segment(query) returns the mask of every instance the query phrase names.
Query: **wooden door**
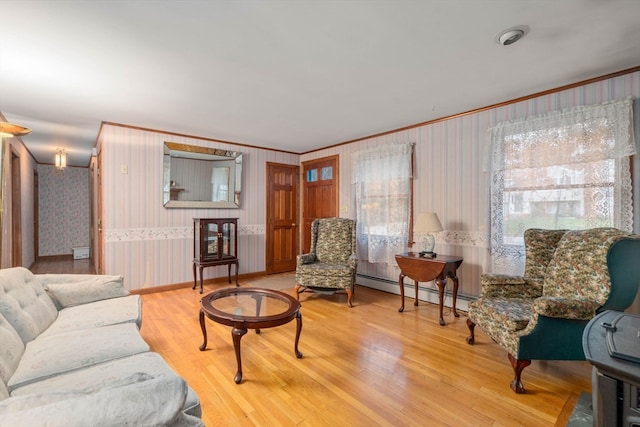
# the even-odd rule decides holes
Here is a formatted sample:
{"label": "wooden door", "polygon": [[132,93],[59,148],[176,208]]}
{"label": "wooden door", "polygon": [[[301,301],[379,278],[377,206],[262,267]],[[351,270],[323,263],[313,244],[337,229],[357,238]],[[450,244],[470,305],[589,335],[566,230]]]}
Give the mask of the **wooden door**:
{"label": "wooden door", "polygon": [[37,170],[34,170],[34,174],[33,177],[34,181],[33,194],[33,213],[34,247],[34,261],[37,262],[39,258],[39,176]]}
{"label": "wooden door", "polygon": [[270,274],[294,271],[296,267],[296,258],[299,246],[299,223],[298,219],[299,205],[298,198],[299,166],[267,162],[267,197],[266,204],[267,208],[266,253],[266,273]]}
{"label": "wooden door", "polygon": [[96,169],[95,173],[97,182],[96,189],[97,195],[96,193],[97,234],[94,257],[94,266],[97,274],[104,274],[104,270],[103,263],[104,259],[103,228],[102,220],[103,214],[102,206],[103,202],[102,183],[102,156],[101,151],[97,153]]}
{"label": "wooden door", "polygon": [[339,158],[337,155],[305,162],[303,162],[303,204],[302,243],[303,253],[307,253],[310,249],[310,242],[311,236],[310,230],[312,221],[317,218],[328,218],[338,216]]}
{"label": "wooden door", "polygon": [[11,233],[12,261],[11,265],[14,267],[18,266],[22,266],[22,219],[21,196],[21,163],[19,155],[14,151],[12,146],[11,153]]}

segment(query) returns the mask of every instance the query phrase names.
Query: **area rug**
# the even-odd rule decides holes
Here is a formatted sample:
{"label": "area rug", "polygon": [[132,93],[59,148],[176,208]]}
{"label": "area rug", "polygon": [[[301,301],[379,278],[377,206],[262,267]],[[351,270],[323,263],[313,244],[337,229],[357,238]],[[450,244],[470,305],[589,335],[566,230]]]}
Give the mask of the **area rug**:
{"label": "area rug", "polygon": [[579,397],[577,402],[571,415],[566,425],[568,427],[592,427],[593,423],[592,406],[592,398],[590,393],[583,392]]}

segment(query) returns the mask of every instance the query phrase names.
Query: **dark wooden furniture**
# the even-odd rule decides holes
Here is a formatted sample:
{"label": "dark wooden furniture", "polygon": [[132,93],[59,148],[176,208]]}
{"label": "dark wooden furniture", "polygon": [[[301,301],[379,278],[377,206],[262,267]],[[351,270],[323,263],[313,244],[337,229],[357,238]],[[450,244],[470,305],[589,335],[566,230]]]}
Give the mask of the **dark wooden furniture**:
{"label": "dark wooden furniture", "polygon": [[583,348],[586,358],[596,369],[592,376],[593,426],[602,427],[629,426],[640,425],[640,315],[609,310],[601,313],[592,319],[584,329],[582,340]]}
{"label": "dark wooden furniture", "polygon": [[302,359],[303,355],[298,349],[299,339],[302,327],[302,318],[300,312],[300,303],[290,295],[278,291],[259,288],[225,288],[208,294],[202,298],[199,319],[204,339],[203,344],[198,348],[202,351],[206,350],[207,338],[204,316],[218,323],[233,327],[232,336],[237,363],[237,372],[234,378],[235,383],[239,384],[242,380],[242,370],[240,346],[240,339],[246,334],[248,329],[255,329],[258,334],[261,328],[268,328],[283,325],[296,318],[296,333],[294,345],[295,356]]}
{"label": "dark wooden furniture", "polygon": [[235,278],[236,286],[238,286],[238,275],[239,261],[237,255],[237,218],[194,218],[194,248],[193,269],[194,283],[192,289],[196,288],[197,280],[196,269],[199,269],[200,281],[200,293],[203,293],[203,270],[207,267],[223,265],[228,265],[228,283],[231,283],[231,266],[235,264]]}
{"label": "dark wooden furniture", "polygon": [[418,306],[418,282],[423,282],[434,281],[438,288],[439,294],[439,325],[445,325],[443,317],[443,308],[444,292],[448,277],[452,279],[453,283],[453,313],[455,317],[460,317],[456,309],[456,305],[459,282],[455,272],[461,264],[464,258],[455,256],[439,255],[433,258],[428,256],[422,257],[416,252],[409,252],[396,255],[395,257],[401,272],[399,276],[399,284],[402,304],[398,311],[403,313],[404,309],[404,285],[403,278],[408,277],[415,281],[415,299],[414,306]]}

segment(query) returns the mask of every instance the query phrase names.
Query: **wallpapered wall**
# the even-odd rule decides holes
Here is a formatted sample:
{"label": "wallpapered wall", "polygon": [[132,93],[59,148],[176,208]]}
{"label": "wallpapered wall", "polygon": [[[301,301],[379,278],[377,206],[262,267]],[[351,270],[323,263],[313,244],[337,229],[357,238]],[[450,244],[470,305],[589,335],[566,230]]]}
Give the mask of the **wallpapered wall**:
{"label": "wallpapered wall", "polygon": [[[109,274],[122,274],[125,279],[125,285],[130,289],[167,285],[192,281],[193,237],[193,217],[238,218],[238,240],[239,274],[265,271],[266,162],[298,165],[299,155],[177,136],[105,124],[99,136],[98,147],[101,151],[103,167],[103,203],[104,273]],[[243,152],[241,209],[168,209],[163,207],[163,147],[165,141]],[[226,276],[227,266],[205,268],[204,273],[205,278]],[[127,165],[127,174],[120,173],[123,165]]]}
{"label": "wallpapered wall", "polygon": [[39,202],[39,256],[64,255],[70,255],[73,247],[88,247],[90,243],[90,210],[89,187],[89,168],[69,167],[63,170],[57,170],[53,165],[41,165],[37,166],[39,182],[38,198]]}
{"label": "wallpapered wall", "polygon": [[[265,187],[266,161],[292,164],[337,154],[340,158],[340,178],[339,204],[343,217],[355,217],[350,180],[350,153],[373,146],[403,142],[415,142],[415,212],[437,211],[445,230],[436,237],[436,252],[463,256],[464,261],[458,273],[460,280],[460,294],[475,296],[479,294],[479,276],[487,267],[488,218],[489,204],[487,177],[481,168],[488,126],[495,123],[580,105],[594,104],[626,97],[640,98],[640,72],[630,74],[521,102],[407,130],[318,151],[301,156],[202,140],[180,137],[110,125],[104,125],[98,142],[103,155],[105,274],[124,274],[126,285],[130,289],[192,281],[192,217],[239,217],[239,244],[240,274],[265,270]],[[162,207],[162,148],[164,140],[244,152],[242,208],[238,210],[170,210]],[[397,266],[362,262],[359,266],[359,274],[396,282],[399,272]],[[205,278],[222,276],[227,273],[224,267],[205,269]],[[120,173],[121,165],[128,165],[128,174]],[[634,192],[640,194],[637,177]]]}
{"label": "wallpapered wall", "polygon": [[[340,206],[349,206],[349,213],[343,216],[355,217],[350,181],[351,165],[351,154],[356,151],[380,145],[415,141],[414,208],[415,213],[436,211],[445,230],[436,236],[436,252],[446,254],[463,256],[464,260],[458,272],[460,283],[460,294],[478,296],[480,288],[479,274],[488,270],[489,195],[488,176],[483,170],[483,152],[487,139],[487,129],[493,124],[514,119],[577,106],[601,103],[609,100],[640,96],[640,72],[615,78],[509,105],[419,127],[328,149],[301,156],[301,162],[316,158],[338,154],[340,158]],[[358,267],[358,274],[397,281],[399,271],[396,265],[361,263]],[[635,157],[634,195],[640,194],[639,156]],[[635,219],[636,232],[640,232],[640,216],[636,208]]]}

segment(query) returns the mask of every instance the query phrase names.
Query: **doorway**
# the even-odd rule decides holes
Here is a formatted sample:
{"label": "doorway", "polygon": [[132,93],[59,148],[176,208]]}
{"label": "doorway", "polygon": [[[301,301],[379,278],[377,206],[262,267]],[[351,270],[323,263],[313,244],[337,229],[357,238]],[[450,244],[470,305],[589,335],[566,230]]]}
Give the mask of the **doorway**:
{"label": "doorway", "polygon": [[299,244],[299,223],[298,219],[299,211],[298,191],[299,187],[299,166],[267,162],[266,217],[267,228],[266,233],[266,274],[282,273],[295,270]]}
{"label": "doorway", "polygon": [[328,218],[338,216],[339,156],[335,155],[302,163],[303,167],[303,218],[302,247],[303,253],[308,253],[311,245],[311,224],[314,219],[319,218]]}
{"label": "doorway", "polygon": [[13,267],[22,266],[22,220],[21,197],[21,175],[20,156],[14,151],[12,146],[11,155],[11,259],[11,264]]}
{"label": "doorway", "polygon": [[37,263],[39,258],[39,190],[39,176],[37,170],[34,169],[33,180],[33,219],[34,241],[33,240],[34,248],[34,262]]}

